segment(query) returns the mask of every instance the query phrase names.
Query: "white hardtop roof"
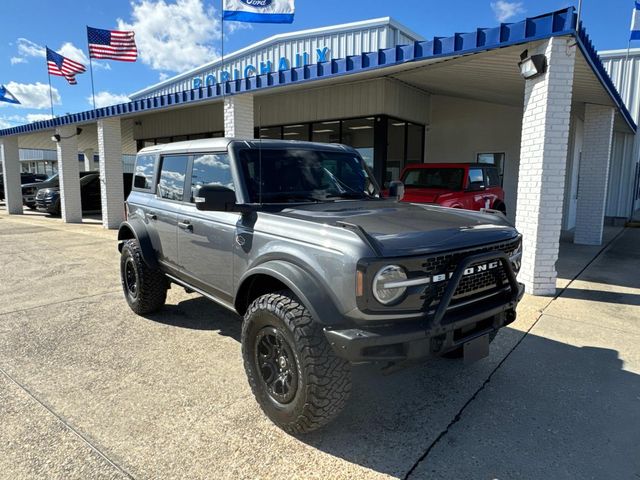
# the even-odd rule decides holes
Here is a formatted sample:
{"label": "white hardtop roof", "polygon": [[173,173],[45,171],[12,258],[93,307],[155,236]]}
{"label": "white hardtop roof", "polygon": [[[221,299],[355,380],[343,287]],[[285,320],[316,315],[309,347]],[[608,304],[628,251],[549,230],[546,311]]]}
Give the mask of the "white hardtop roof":
{"label": "white hardtop roof", "polygon": [[[329,34],[338,31],[343,31],[378,26],[389,25],[401,31],[407,36],[413,38],[417,41],[423,41],[424,37],[416,33],[390,17],[381,17],[373,19],[336,25],[303,30],[274,35],[224,56],[224,63],[230,62],[252,50],[266,46],[270,44],[285,40],[322,34]],[[196,73],[204,69],[208,69],[218,64],[222,64],[222,59],[218,59],[189,70],[133,93],[129,96],[133,97],[140,96],[182,79],[191,77]]]}
{"label": "white hardtop roof", "polygon": [[244,139],[224,137],[201,139],[170,143],[146,147],[138,152],[138,155],[149,154],[191,153],[200,152],[220,152],[227,149],[228,145],[232,142],[244,142],[248,147],[256,149],[260,147],[269,148],[284,148],[317,149],[325,151],[352,151],[352,148],[341,144],[324,143],[300,141],[288,140],[264,139]]}

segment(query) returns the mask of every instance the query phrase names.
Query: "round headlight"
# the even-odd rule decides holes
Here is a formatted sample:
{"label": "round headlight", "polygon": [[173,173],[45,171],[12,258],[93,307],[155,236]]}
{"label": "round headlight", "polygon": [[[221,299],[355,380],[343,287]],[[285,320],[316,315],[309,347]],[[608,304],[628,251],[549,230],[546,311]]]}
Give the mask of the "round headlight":
{"label": "round headlight", "polygon": [[373,283],[373,294],[377,301],[384,305],[388,305],[398,300],[406,291],[406,287],[389,287],[386,285],[406,280],[407,276],[405,271],[402,267],[395,265],[390,265],[381,269],[374,278]]}

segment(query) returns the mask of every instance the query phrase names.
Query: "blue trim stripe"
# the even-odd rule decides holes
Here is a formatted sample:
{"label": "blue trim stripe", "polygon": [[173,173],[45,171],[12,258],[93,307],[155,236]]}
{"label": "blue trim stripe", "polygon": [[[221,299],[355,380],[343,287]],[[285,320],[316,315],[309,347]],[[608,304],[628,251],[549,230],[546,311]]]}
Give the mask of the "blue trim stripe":
{"label": "blue trim stripe", "polygon": [[633,30],[635,31],[631,31],[630,40],[640,40],[640,30]]}
{"label": "blue trim stripe", "polygon": [[242,11],[237,11],[229,10],[223,12],[223,19],[229,21],[233,21],[255,23],[293,23],[294,18],[294,14],[278,14],[272,13],[266,14]]}
{"label": "blue trim stripe", "polygon": [[637,127],[602,63],[594,47],[582,26],[577,30],[576,25],[577,17],[574,6],[566,9],[514,23],[506,23],[494,28],[481,28],[469,33],[458,33],[450,37],[440,37],[363,54],[256,76],[159,96],[64,116],[52,119],[0,130],[0,137],[4,136],[36,132],[64,125],[92,122],[98,119],[115,116],[128,115],[162,109],[176,105],[188,104],[220,98],[224,95],[231,95],[316,81],[385,68],[430,59],[472,54],[559,36],[574,36],[592,69],[617,106],[632,131],[636,131]]}

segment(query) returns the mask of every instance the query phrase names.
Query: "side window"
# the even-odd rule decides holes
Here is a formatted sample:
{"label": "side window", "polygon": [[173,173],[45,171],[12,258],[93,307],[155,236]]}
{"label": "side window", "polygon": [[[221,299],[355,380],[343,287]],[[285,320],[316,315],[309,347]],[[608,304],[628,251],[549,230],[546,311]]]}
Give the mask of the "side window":
{"label": "side window", "polygon": [[192,173],[191,190],[191,203],[202,185],[220,185],[235,190],[231,170],[228,153],[222,154],[201,154],[194,157]]}
{"label": "side window", "polygon": [[469,186],[476,185],[484,185],[484,179],[483,170],[479,168],[470,168],[469,171],[469,183],[468,181]]}
{"label": "side window", "polygon": [[154,172],[155,155],[139,155],[136,159],[134,170],[134,189],[150,190],[152,188]]}
{"label": "side window", "polygon": [[501,181],[500,176],[497,169],[495,168],[489,168],[485,170],[487,175],[488,186],[492,187],[501,186]]}
{"label": "side window", "polygon": [[184,197],[184,190],[188,161],[189,157],[185,155],[177,155],[163,157],[158,186],[158,194],[163,198],[170,200],[182,201]]}

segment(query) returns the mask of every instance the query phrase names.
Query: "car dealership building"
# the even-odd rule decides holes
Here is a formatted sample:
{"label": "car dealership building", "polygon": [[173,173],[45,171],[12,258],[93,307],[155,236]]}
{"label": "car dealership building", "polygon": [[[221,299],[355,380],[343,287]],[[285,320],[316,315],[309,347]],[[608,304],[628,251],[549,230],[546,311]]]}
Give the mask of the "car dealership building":
{"label": "car dealership building", "polygon": [[605,223],[627,220],[638,206],[638,141],[636,135],[640,97],[636,96],[640,52],[597,54],[584,29],[578,29],[575,9],[570,8],[517,22],[428,40],[387,18],[277,35],[226,56],[223,63],[213,62],[130,95],[132,102],[65,116],[0,131],[0,154],[4,165],[8,212],[14,214],[23,213],[19,183],[19,149],[56,150],[61,182],[62,214],[64,222],[81,222],[78,153],[85,153],[88,169],[93,167],[94,153],[98,153],[102,185],[103,223],[106,228],[117,228],[123,218],[122,158],[148,145],[211,137],[268,138],[346,143],[359,150],[382,184],[397,179],[404,165],[422,162],[479,162],[495,164],[501,172],[508,216],[524,236],[523,266],[519,277],[531,294],[554,294],[560,231],[572,231],[577,244],[600,245]]}

